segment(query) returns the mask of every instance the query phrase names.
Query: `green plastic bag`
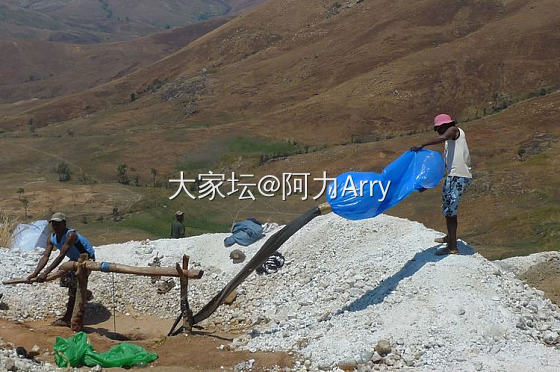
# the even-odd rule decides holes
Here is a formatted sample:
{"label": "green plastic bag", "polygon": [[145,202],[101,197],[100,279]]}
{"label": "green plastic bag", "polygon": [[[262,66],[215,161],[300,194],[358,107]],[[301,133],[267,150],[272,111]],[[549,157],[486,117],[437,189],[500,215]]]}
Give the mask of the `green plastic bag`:
{"label": "green plastic bag", "polygon": [[124,367],[126,368],[140,365],[144,365],[155,361],[159,356],[155,353],[148,353],[143,347],[125,342],[114,346],[105,353],[86,352],[84,359],[84,364],[91,367],[97,365],[99,365],[105,368],[114,367]]}
{"label": "green plastic bag", "polygon": [[87,336],[84,332],[80,332],[71,337],[66,339],[61,337],[57,337],[54,346],[54,355],[57,366],[62,367],[78,367],[83,365],[83,359],[87,351],[93,351],[93,347],[87,342]]}
{"label": "green plastic bag", "polygon": [[108,351],[104,353],[99,353],[95,352],[92,346],[88,343],[87,336],[84,332],[80,332],[69,338],[65,339],[61,337],[57,337],[53,348],[56,363],[58,367],[78,367],[85,366],[92,367],[98,365],[104,368],[117,367],[123,367],[127,368],[139,365],[144,365],[155,361],[159,356],[155,353],[148,353],[143,347],[125,342],[114,346]]}

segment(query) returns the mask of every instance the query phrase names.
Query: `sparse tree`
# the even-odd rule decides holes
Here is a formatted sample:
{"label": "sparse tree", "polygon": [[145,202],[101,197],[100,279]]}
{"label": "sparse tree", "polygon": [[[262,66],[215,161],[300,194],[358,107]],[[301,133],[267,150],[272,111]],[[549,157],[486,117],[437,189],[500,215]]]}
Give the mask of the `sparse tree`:
{"label": "sparse tree", "polygon": [[156,168],[151,168],[151,173],[153,180],[153,187],[156,187],[156,178],[158,173]]}
{"label": "sparse tree", "polygon": [[526,150],[523,148],[519,148],[517,153],[518,155],[519,160],[522,161],[523,161],[525,153],[526,153]]}
{"label": "sparse tree", "polygon": [[70,180],[71,178],[71,173],[69,165],[64,161],[60,161],[57,165],[56,170],[55,170],[59,177],[59,181],[61,182],[65,182]]}
{"label": "sparse tree", "polygon": [[18,195],[18,199],[21,200],[24,193],[24,189],[23,187],[19,187],[17,190]]}
{"label": "sparse tree", "polygon": [[134,102],[136,99],[136,95],[134,92],[130,94],[130,102]]}
{"label": "sparse tree", "polygon": [[29,217],[28,216],[28,207],[29,203],[28,199],[24,198],[19,200],[22,202],[24,208],[25,218]]}
{"label": "sparse tree", "polygon": [[128,175],[128,171],[127,166],[126,164],[120,164],[117,168],[118,177],[118,181],[119,183],[127,185],[130,184],[130,179]]}
{"label": "sparse tree", "polygon": [[35,124],[33,119],[31,117],[28,121],[28,127],[29,131],[33,136],[35,133]]}

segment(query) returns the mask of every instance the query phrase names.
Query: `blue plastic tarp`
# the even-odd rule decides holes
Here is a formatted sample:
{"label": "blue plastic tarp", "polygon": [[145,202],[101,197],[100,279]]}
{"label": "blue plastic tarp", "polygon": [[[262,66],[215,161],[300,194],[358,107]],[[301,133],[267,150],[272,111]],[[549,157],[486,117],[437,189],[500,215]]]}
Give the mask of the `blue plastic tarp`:
{"label": "blue plastic tarp", "polygon": [[439,152],[424,149],[419,151],[408,151],[384,168],[381,174],[373,172],[347,172],[338,176],[327,188],[327,200],[332,208],[333,212],[347,219],[356,220],[374,217],[396,205],[414,191],[419,191],[437,186],[444,174],[445,166],[443,158]]}

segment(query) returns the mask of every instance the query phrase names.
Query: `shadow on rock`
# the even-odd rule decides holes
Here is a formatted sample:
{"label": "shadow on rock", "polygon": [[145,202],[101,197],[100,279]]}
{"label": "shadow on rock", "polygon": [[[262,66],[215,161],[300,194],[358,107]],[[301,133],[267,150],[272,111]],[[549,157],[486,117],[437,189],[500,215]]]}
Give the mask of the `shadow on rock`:
{"label": "shadow on rock", "polygon": [[[391,294],[398,285],[402,279],[412,276],[428,263],[433,262],[437,262],[449,256],[446,255],[435,255],[436,249],[442,245],[438,244],[418,253],[410,260],[396,273],[384,280],[374,289],[367,292],[361,297],[339,311],[339,313],[346,311],[360,311],[366,309],[368,306],[381,303]],[[473,255],[475,252],[473,248],[461,241],[458,241],[459,255]]]}

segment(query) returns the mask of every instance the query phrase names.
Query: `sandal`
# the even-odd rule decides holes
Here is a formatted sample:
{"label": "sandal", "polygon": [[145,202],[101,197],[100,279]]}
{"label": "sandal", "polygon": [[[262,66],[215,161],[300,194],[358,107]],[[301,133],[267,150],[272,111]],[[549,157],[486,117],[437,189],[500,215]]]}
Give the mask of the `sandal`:
{"label": "sandal", "polygon": [[455,254],[459,254],[459,250],[457,248],[453,249],[449,248],[449,246],[447,246],[440,248],[436,249],[435,254],[436,255],[442,255]]}
{"label": "sandal", "polygon": [[434,238],[434,242],[442,244],[445,243],[449,242],[448,241],[448,237],[447,235],[443,237],[439,237],[435,239]]}

